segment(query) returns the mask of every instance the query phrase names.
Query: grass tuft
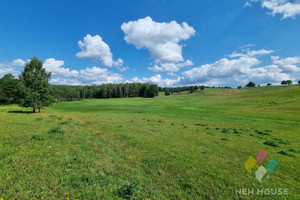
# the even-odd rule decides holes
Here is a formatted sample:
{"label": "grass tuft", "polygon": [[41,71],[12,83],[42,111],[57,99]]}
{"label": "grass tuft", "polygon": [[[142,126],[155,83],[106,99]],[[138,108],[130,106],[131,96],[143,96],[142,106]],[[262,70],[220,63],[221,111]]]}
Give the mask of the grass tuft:
{"label": "grass tuft", "polygon": [[38,141],[44,140],[43,136],[36,134],[32,136],[31,139],[36,140],[40,140]]}
{"label": "grass tuft", "polygon": [[58,134],[63,135],[65,132],[62,128],[58,127],[53,127],[55,128],[51,128],[48,132],[48,133],[53,134]]}
{"label": "grass tuft", "polygon": [[42,121],[44,119],[40,117],[41,118],[36,118],[35,121]]}
{"label": "grass tuft", "polygon": [[293,154],[288,151],[282,151],[284,150],[280,151],[277,153],[288,156],[293,156]]}
{"label": "grass tuft", "polygon": [[126,184],[121,187],[118,191],[119,198],[120,197],[124,199],[132,199],[135,194],[139,191],[139,184],[137,182],[133,182],[133,183]]}
{"label": "grass tuft", "polygon": [[221,140],[225,141],[229,141],[229,139],[227,138],[221,138]]}
{"label": "grass tuft", "polygon": [[277,141],[275,140],[268,140],[263,143],[263,144],[275,147],[279,147],[279,145]]}

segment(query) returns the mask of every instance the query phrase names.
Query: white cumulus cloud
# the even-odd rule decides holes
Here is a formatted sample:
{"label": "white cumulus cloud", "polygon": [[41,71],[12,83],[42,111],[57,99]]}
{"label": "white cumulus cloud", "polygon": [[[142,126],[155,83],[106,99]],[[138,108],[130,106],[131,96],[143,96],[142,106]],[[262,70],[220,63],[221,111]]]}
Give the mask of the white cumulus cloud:
{"label": "white cumulus cloud", "polygon": [[300,71],[296,64],[300,63],[300,57],[290,57],[283,59],[278,59],[280,58],[272,55],[273,64],[265,66],[259,67],[259,65],[263,62],[254,56],[270,54],[274,51],[270,50],[266,50],[262,49],[257,51],[250,51],[248,50],[245,54],[241,53],[234,53],[228,56],[233,59],[223,58],[215,62],[210,64],[206,64],[186,71],[182,73],[180,84],[184,85],[187,84],[204,84],[211,85],[232,86],[243,85],[250,81],[253,81],[258,83],[277,82],[282,80],[291,79],[290,72]]}
{"label": "white cumulus cloud", "polygon": [[293,18],[297,15],[300,14],[300,3],[299,1],[281,0],[250,0],[245,3],[245,6],[250,6],[251,8],[251,3],[256,2],[261,2],[261,6],[271,11],[268,13],[274,16],[274,15],[279,14],[283,15],[283,19],[289,18]]}
{"label": "white cumulus cloud", "polygon": [[274,52],[273,50],[267,50],[263,49],[257,50],[251,50],[251,52],[248,48],[246,53],[240,53],[234,52],[228,56],[232,58],[234,57],[238,57],[245,56],[252,57],[261,55],[265,55],[270,54]]}
{"label": "white cumulus cloud", "polygon": [[87,68],[84,70],[80,70],[79,75],[79,77],[82,83],[85,84],[93,84],[112,83],[119,83],[123,81],[123,79],[121,75],[110,71],[105,68],[95,67],[95,66],[91,68]]}
{"label": "white cumulus cloud", "polygon": [[160,64],[160,66],[156,64],[152,67],[148,67],[149,70],[156,72],[177,72],[182,68],[184,67],[193,65],[193,62],[190,60],[186,60],[185,62],[173,63],[164,63]]}
{"label": "white cumulus cloud", "polygon": [[140,78],[136,77],[135,77],[130,81],[126,81],[129,82],[145,83],[145,82],[157,84],[162,87],[169,87],[175,85],[180,82],[180,77],[179,77],[176,79],[163,79],[160,74],[156,74],[156,75],[147,78],[147,77]]}
{"label": "white cumulus cloud", "polygon": [[[136,21],[132,21],[126,22],[122,24],[121,28],[125,34],[124,40],[129,44],[133,44],[138,49],[145,48],[149,50],[151,57],[155,59],[156,63],[161,64],[174,64],[181,65],[177,62],[185,62],[182,53],[182,46],[183,45],[179,44],[182,40],[186,40],[195,34],[194,28],[190,26],[185,22],[180,24],[175,21],[172,21],[168,23],[164,22],[161,23],[153,21],[150,17],[146,17]],[[167,71],[168,68],[172,68],[173,72],[176,67],[175,65],[167,67],[162,65],[161,68],[163,69],[158,69],[159,66],[149,68],[154,71]]]}
{"label": "white cumulus cloud", "polygon": [[24,60],[20,59],[16,59],[14,60],[9,64],[15,66],[24,67],[26,63]]}
{"label": "white cumulus cloud", "polygon": [[64,61],[60,60],[57,60],[53,58],[47,58],[43,64],[44,69],[45,68],[47,72],[51,72],[53,76],[57,76],[72,77],[77,77],[78,75],[78,71],[76,70],[71,70],[68,68],[63,68],[62,66],[64,65]]}
{"label": "white cumulus cloud", "polygon": [[16,59],[10,62],[4,62],[0,63],[0,78],[4,76],[4,75],[9,73],[13,75],[13,76],[17,78],[20,73],[20,67],[25,67],[23,66],[27,63],[24,60],[20,59]]}
{"label": "white cumulus cloud", "polygon": [[122,66],[123,64],[123,60],[119,58],[118,60],[114,61],[113,59],[113,55],[108,44],[105,43],[99,35],[92,36],[88,34],[84,37],[83,41],[78,41],[78,46],[80,47],[81,51],[76,54],[77,57],[90,59],[93,61],[101,60],[102,61],[102,65],[107,67],[118,66]]}
{"label": "white cumulus cloud", "polygon": [[287,73],[300,71],[300,68],[295,64],[300,64],[300,56],[296,57],[288,57],[280,60],[278,56],[273,56],[271,57],[272,59],[274,64],[279,66],[279,67],[283,73]]}

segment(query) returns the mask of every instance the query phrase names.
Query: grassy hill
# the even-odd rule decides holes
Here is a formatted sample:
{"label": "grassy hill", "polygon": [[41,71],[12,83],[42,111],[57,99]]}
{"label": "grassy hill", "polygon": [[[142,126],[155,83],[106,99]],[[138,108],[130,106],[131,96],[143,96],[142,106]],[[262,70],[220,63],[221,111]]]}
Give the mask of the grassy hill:
{"label": "grassy hill", "polygon": [[[191,94],[165,96],[161,95],[153,99],[137,98],[109,99],[98,99],[58,103],[39,114],[32,114],[17,106],[0,106],[0,198],[14,199],[131,199],[251,199],[255,198],[272,199],[299,199],[300,149],[300,86],[274,86],[238,90],[230,89],[208,89]],[[250,174],[245,169],[245,161],[251,156],[255,157],[261,147],[268,152],[270,158],[275,158],[279,163],[280,170],[271,175],[264,177],[261,183],[255,179],[254,171]],[[268,195],[266,196],[236,195],[234,191],[242,188],[253,189],[274,188],[288,188],[289,196]],[[262,164],[266,166],[267,160]]]}

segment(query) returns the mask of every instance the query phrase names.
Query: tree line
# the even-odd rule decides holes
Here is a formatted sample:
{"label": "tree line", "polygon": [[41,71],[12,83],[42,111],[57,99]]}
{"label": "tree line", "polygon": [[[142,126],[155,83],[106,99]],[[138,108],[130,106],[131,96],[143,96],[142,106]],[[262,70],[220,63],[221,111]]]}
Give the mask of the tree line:
{"label": "tree line", "polygon": [[152,98],[158,95],[159,92],[157,84],[143,83],[125,83],[113,84],[109,83],[109,84],[96,85],[82,86],[77,86],[55,85],[51,85],[52,93],[57,101],[70,101],[86,99],[99,98],[114,98],[135,97],[139,97]]}
{"label": "tree line", "polygon": [[199,86],[195,85],[197,86],[190,86],[174,87],[159,87],[159,91],[161,92],[165,92],[165,95],[168,96],[171,94],[182,92],[186,92],[186,91],[190,93],[193,93],[200,89],[200,90],[204,90],[206,87],[202,85],[203,86]]}
{"label": "tree line", "polygon": [[[291,80],[283,80],[281,83],[281,85],[292,85],[293,83],[293,81]],[[249,88],[254,87],[257,85],[253,82],[251,81],[244,87]],[[272,86],[272,84],[271,83],[267,83],[267,86]],[[242,87],[243,86],[238,86],[238,89],[241,89]],[[296,83],[300,84],[300,80]],[[258,85],[259,87],[261,86],[259,85]]]}
{"label": "tree line", "polygon": [[[47,106],[56,101],[70,101],[97,98],[113,98],[136,97],[152,98],[159,95],[159,91],[164,92],[167,96],[171,94],[188,91],[192,93],[198,90],[204,90],[206,86],[197,86],[167,87],[160,87],[156,84],[144,83],[130,83],[108,84],[84,86],[50,85],[49,81],[52,73],[46,71],[42,63],[38,58],[34,57],[30,62],[27,62],[23,70],[17,79],[11,74],[4,75],[0,80],[0,104],[11,104],[16,103],[24,107],[32,107],[33,112],[40,111],[41,108]],[[290,80],[280,82],[283,85],[291,85],[292,81]],[[249,82],[245,87],[255,87],[255,82]],[[300,80],[298,82],[300,85]]]}
{"label": "tree line", "polygon": [[158,96],[159,90],[157,84],[143,83],[130,83],[108,84],[85,86],[74,86],[54,85],[50,85],[49,81],[52,73],[46,71],[42,63],[38,58],[34,57],[30,62],[27,62],[23,70],[17,79],[11,74],[4,75],[0,80],[0,104],[11,104],[15,103],[20,105],[20,106],[33,108],[33,112],[40,111],[40,108],[47,106],[56,101],[70,101],[95,98],[112,98],[135,97],[140,97],[151,98]]}

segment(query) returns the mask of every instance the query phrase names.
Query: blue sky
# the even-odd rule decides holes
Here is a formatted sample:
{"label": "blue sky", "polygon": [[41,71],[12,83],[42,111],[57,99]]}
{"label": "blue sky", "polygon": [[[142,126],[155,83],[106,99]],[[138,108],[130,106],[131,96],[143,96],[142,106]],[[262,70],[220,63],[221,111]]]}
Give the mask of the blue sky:
{"label": "blue sky", "polygon": [[300,79],[300,0],[232,0],[228,1],[216,0],[205,1],[193,0],[188,1],[178,0],[119,0],[101,1],[97,0],[81,1],[74,1],[5,0],[0,2],[0,77],[7,73],[11,73],[18,76],[25,63],[35,55],[42,60],[46,69],[53,73],[51,83],[77,85],[126,82],[150,82],[165,86],[191,85],[232,86],[244,85],[251,80],[259,84],[273,83],[277,84],[285,79],[291,79],[295,81]]}

